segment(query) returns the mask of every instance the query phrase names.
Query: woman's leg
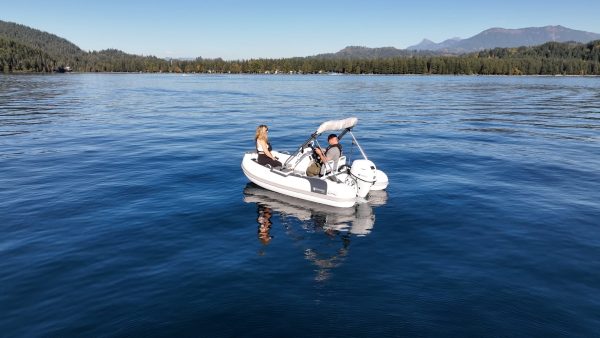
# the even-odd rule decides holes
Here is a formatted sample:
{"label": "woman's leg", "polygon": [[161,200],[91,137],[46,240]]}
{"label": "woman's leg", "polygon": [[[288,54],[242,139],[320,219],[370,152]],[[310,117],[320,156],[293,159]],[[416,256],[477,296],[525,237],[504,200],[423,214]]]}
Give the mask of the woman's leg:
{"label": "woman's leg", "polygon": [[258,157],[257,162],[262,165],[266,165],[268,164],[272,167],[281,167],[282,165],[282,163],[276,160],[274,160],[263,154],[259,154]]}
{"label": "woman's leg", "polygon": [[274,160],[270,159],[272,167],[282,167],[283,165],[280,161],[276,160]]}

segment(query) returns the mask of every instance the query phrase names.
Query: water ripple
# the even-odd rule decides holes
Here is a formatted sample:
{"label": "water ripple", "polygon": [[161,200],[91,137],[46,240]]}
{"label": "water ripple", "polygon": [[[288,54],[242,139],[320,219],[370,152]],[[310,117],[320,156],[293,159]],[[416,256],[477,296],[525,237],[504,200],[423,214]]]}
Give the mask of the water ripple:
{"label": "water ripple", "polygon": [[[600,257],[600,171],[600,78],[584,77],[377,76],[227,76],[152,74],[67,74],[59,75],[0,75],[0,309],[0,330],[7,336],[197,336],[199,331],[208,336],[349,336],[490,336],[596,335],[600,322],[596,311],[600,303],[600,262],[589,257]],[[294,150],[323,120],[358,116],[356,134],[369,157],[391,178],[388,191],[350,209],[335,210],[278,195],[249,184],[239,168],[242,152],[253,149],[254,127],[263,123],[269,124],[271,141],[278,150]],[[346,155],[355,158],[360,151],[350,143],[343,144]]]}

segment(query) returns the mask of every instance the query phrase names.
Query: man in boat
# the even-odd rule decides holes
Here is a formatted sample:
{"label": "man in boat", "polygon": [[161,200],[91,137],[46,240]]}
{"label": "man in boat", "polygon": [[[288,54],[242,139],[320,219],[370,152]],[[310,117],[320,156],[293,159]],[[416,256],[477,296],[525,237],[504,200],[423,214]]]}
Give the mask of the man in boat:
{"label": "man in boat", "polygon": [[336,164],[340,157],[342,153],[342,149],[336,134],[330,134],[328,137],[328,141],[329,145],[325,151],[320,148],[315,148],[314,151],[320,159],[312,162],[310,166],[307,169],[307,176],[315,176],[320,175],[321,171],[321,167],[328,161],[333,160]]}

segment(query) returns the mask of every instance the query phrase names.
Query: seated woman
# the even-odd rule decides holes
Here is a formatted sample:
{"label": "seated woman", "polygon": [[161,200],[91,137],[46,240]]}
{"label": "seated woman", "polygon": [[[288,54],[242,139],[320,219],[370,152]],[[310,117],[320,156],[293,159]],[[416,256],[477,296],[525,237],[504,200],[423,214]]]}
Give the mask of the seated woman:
{"label": "seated woman", "polygon": [[256,148],[258,155],[257,162],[262,165],[266,165],[268,164],[272,167],[281,167],[282,163],[278,161],[278,158],[274,156],[271,152],[272,148],[268,140],[268,127],[265,125],[259,125],[256,130],[255,140],[256,142]]}

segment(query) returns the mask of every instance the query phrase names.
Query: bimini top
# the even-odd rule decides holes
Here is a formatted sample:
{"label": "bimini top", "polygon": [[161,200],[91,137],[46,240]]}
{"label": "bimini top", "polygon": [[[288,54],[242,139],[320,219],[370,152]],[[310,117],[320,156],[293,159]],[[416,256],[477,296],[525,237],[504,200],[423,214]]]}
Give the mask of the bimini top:
{"label": "bimini top", "polygon": [[354,127],[357,123],[358,119],[355,117],[352,117],[341,120],[334,120],[323,122],[319,127],[316,132],[316,134],[321,134],[327,131],[336,131],[340,130]]}

